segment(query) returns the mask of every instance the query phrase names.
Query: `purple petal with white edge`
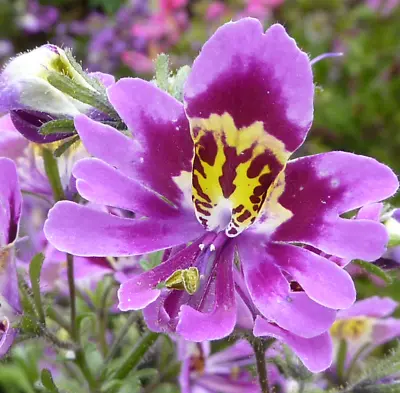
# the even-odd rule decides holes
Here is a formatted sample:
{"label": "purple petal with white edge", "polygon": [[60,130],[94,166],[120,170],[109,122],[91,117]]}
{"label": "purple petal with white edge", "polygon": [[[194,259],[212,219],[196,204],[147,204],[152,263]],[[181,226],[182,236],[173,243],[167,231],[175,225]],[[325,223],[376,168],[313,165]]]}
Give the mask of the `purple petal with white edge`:
{"label": "purple petal with white edge", "polygon": [[186,112],[190,118],[209,118],[212,114],[221,115],[228,113],[234,121],[237,128],[247,127],[257,122],[262,122],[264,130],[283,143],[288,151],[295,151],[302,143],[311,125],[313,116],[313,101],[314,87],[311,66],[308,56],[297,47],[295,41],[288,36],[283,26],[276,24],[270,27],[264,35],[262,25],[257,19],[245,18],[237,22],[228,23],[218,29],[205,45],[194,63],[185,87]]}
{"label": "purple petal with white edge", "polygon": [[272,253],[259,241],[259,237],[250,236],[242,234],[238,242],[238,246],[239,254],[243,269],[245,280],[251,296],[254,303],[261,313],[268,319],[278,324],[283,328],[299,336],[307,338],[317,336],[329,329],[335,320],[336,312],[335,310],[325,307],[313,301],[303,292],[291,292],[289,283],[276,263],[276,256]]}
{"label": "purple petal with white edge", "polygon": [[270,323],[261,317],[257,317],[254,328],[253,333],[256,336],[270,336],[280,340],[292,348],[292,349],[310,371],[314,373],[323,371],[331,365],[333,357],[333,348],[332,341],[328,333],[324,333],[318,336],[311,338],[305,338],[299,337],[281,328]]}
{"label": "purple petal with white edge", "polygon": [[340,218],[341,214],[360,207],[366,204],[373,203],[387,198],[397,191],[398,183],[397,177],[388,167],[371,158],[342,152],[331,152],[302,158],[289,162],[286,169],[285,189],[279,200],[280,204],[292,213],[292,217],[278,227],[272,236],[272,240],[287,242],[299,242],[313,246],[328,254],[335,255],[342,258],[357,258],[369,261],[376,260],[384,253],[388,238],[386,230],[382,224],[368,220],[349,220]]}
{"label": "purple petal with white edge", "polygon": [[379,221],[383,208],[383,203],[374,203],[372,204],[366,205],[361,208],[357,214],[357,219],[367,219],[375,221]]}
{"label": "purple petal with white edge", "polygon": [[363,316],[379,318],[385,317],[390,315],[394,312],[398,305],[398,303],[392,299],[388,297],[382,297],[374,296],[363,300],[357,301],[352,307],[346,310],[342,310],[338,312],[337,319],[341,319],[357,317]]}
{"label": "purple petal with white edge", "polygon": [[[125,175],[114,167],[98,159],[92,158],[80,160],[75,166],[73,170],[73,175],[77,179],[76,186],[78,191],[85,199],[98,204],[111,206],[129,210],[136,213],[154,218],[167,218],[175,216],[179,213],[177,209],[168,204],[153,192],[145,188],[142,184],[131,178]],[[196,217],[193,213],[193,221]]]}
{"label": "purple petal with white edge", "polygon": [[21,312],[20,298],[19,294],[18,279],[15,258],[15,253],[14,249],[8,249],[2,250],[0,247],[0,300],[1,298],[0,307],[0,319],[2,315],[11,319]]}
{"label": "purple petal with white edge", "polygon": [[125,174],[129,176],[134,174],[132,167],[132,160],[135,159],[135,143],[132,137],[126,135],[112,127],[101,123],[91,119],[85,115],[77,115],[74,120],[75,126],[85,148],[91,155],[104,161],[120,170]]}
{"label": "purple petal with white edge", "polygon": [[143,316],[147,326],[151,330],[155,332],[164,333],[172,333],[175,331],[174,326],[171,326],[171,318],[168,314],[165,308],[165,302],[169,296],[169,292],[164,292],[159,295],[157,299],[147,305],[143,310]]}
{"label": "purple petal with white edge", "polygon": [[164,196],[174,203],[179,204],[182,198],[182,192],[174,180],[178,178],[183,172],[192,172],[193,145],[190,135],[188,121],[181,103],[149,82],[138,79],[124,78],[108,89],[108,96],[110,101],[133,134],[135,139],[135,155],[129,157],[137,178],[150,188]]}
{"label": "purple petal with white edge", "polygon": [[205,231],[196,221],[178,220],[162,220],[154,221],[150,219],[129,219],[116,216],[67,201],[63,201],[56,204],[50,211],[44,226],[44,232],[49,242],[58,250],[80,256],[123,256],[138,255],[179,245],[195,239]]}
{"label": "purple petal with white edge", "polygon": [[206,367],[208,372],[219,373],[225,373],[230,374],[233,364],[237,365],[241,365],[250,364],[254,362],[254,351],[252,347],[247,340],[239,340],[234,344],[226,349],[213,354],[209,357],[207,363]]}
{"label": "purple petal with white edge", "polygon": [[[17,330],[13,328],[9,327],[9,321],[6,321],[7,325],[8,325],[4,333],[0,331],[0,358],[7,354],[17,334]],[[1,323],[5,323],[2,321],[0,321]]]}
{"label": "purple petal with white edge", "polygon": [[118,292],[119,304],[119,309],[123,311],[142,309],[157,299],[161,292],[156,286],[173,274],[176,270],[188,268],[193,264],[201,251],[199,247],[201,239],[195,242],[165,262],[156,267],[151,270],[136,276],[122,284]]}
{"label": "purple petal with white edge", "polygon": [[7,158],[0,158],[0,247],[1,247],[13,242],[17,237],[19,221],[21,213],[22,196],[20,190],[16,167],[14,162]]}
{"label": "purple petal with white edge", "polygon": [[331,261],[304,248],[291,245],[273,244],[268,248],[268,253],[273,257],[276,264],[283,270],[290,274],[293,279],[299,283],[309,297],[316,302],[330,308],[337,309],[344,309],[350,307],[354,302],[356,298],[356,290],[351,276],[344,270]]}
{"label": "purple petal with white edge", "polygon": [[15,161],[18,158],[22,155],[25,149],[28,145],[29,141],[24,138],[15,128],[11,120],[10,115],[6,115],[0,118],[0,157],[7,157]]}
{"label": "purple petal with white edge", "polygon": [[388,318],[383,320],[379,320],[374,324],[373,329],[372,335],[373,337],[372,341],[373,347],[376,347],[391,340],[395,338],[400,338],[400,319]]}
{"label": "purple petal with white edge", "polygon": [[175,331],[187,340],[198,342],[203,341],[220,339],[229,335],[234,329],[236,322],[236,311],[235,290],[233,276],[234,241],[232,242],[222,252],[219,256],[219,260],[213,263],[217,263],[216,269],[215,286],[215,300],[213,309],[207,312],[207,310],[201,311],[195,309],[187,305],[183,305],[180,310],[179,317],[179,322]]}
{"label": "purple petal with white edge", "polygon": [[239,380],[226,376],[214,375],[205,374],[198,382],[199,385],[207,389],[205,392],[218,392],[222,391],[225,393],[260,393],[260,388],[255,379],[255,377],[253,381]]}

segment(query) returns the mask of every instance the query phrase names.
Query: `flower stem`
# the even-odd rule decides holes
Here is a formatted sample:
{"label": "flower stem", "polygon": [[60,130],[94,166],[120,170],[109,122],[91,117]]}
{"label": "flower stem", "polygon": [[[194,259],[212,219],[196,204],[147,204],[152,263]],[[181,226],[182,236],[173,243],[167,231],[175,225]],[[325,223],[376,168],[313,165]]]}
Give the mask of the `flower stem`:
{"label": "flower stem", "polygon": [[266,358],[265,354],[267,349],[272,342],[273,341],[266,340],[261,338],[257,338],[253,340],[252,339],[252,343],[255,355],[256,361],[257,372],[259,380],[260,387],[262,393],[271,393],[269,386],[267,369],[266,362]]}
{"label": "flower stem", "polygon": [[139,364],[143,357],[146,353],[156,341],[160,334],[153,332],[149,331],[144,335],[139,343],[135,346],[131,352],[125,359],[117,370],[112,374],[111,379],[118,379],[122,380]]}
{"label": "flower stem", "polygon": [[70,307],[71,311],[70,316],[70,326],[71,335],[74,340],[77,340],[78,337],[76,321],[76,295],[75,291],[74,272],[74,263],[72,254],[67,254],[67,272],[69,289],[70,301]]}

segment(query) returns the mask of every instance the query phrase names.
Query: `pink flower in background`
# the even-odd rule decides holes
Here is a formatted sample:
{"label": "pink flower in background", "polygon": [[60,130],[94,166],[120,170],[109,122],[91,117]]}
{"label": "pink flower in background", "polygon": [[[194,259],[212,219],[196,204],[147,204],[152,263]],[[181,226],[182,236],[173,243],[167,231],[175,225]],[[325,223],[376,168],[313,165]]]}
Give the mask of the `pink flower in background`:
{"label": "pink flower in background", "polygon": [[211,21],[219,18],[223,16],[227,9],[226,5],[223,2],[219,1],[214,1],[208,6],[206,14],[206,19]]}

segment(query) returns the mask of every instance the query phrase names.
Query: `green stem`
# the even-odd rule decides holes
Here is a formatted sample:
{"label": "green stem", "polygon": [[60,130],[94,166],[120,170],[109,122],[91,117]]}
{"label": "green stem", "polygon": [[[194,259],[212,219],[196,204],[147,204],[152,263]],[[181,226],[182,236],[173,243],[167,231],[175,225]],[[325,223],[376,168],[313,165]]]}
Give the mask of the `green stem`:
{"label": "green stem", "polygon": [[269,393],[271,392],[269,387],[266,360],[266,351],[270,344],[269,340],[259,339],[254,339],[252,343],[255,355],[256,361],[257,373],[258,375],[260,388],[262,393]]}
{"label": "green stem", "polygon": [[69,289],[70,299],[70,306],[71,310],[70,317],[70,329],[72,338],[76,341],[78,340],[78,335],[76,321],[76,295],[75,291],[74,272],[74,263],[72,254],[67,254],[67,272]]}
{"label": "green stem", "polygon": [[59,201],[65,199],[65,196],[60,177],[56,158],[55,158],[50,150],[43,148],[42,152],[46,174],[50,183],[55,201]]}
{"label": "green stem", "polygon": [[125,359],[117,370],[112,374],[111,379],[123,379],[139,364],[143,357],[146,353],[156,341],[160,334],[153,332],[149,332],[144,335],[139,343],[135,346],[131,352]]}

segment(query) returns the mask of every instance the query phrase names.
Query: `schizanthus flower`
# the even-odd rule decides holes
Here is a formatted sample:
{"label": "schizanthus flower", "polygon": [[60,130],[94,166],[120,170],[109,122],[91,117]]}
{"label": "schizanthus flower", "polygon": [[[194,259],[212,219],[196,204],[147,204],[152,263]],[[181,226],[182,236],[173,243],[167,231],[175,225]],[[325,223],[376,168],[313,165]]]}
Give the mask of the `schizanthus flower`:
{"label": "schizanthus flower", "polygon": [[[181,371],[179,381],[182,393],[189,393],[193,392],[204,393],[213,393],[217,392],[224,393],[259,393],[260,389],[257,379],[247,368],[255,363],[254,355],[254,351],[250,344],[244,340],[240,340],[228,348],[216,353],[211,353],[211,347],[210,342],[196,343],[180,340],[178,343],[179,356],[182,362]],[[279,374],[275,365],[268,365],[268,378],[271,386],[278,384],[282,378]]]}
{"label": "schizanthus flower", "polygon": [[148,326],[155,331],[174,331],[192,342],[217,339],[230,335],[236,324],[236,291],[253,312],[256,336],[271,335],[289,343],[310,370],[320,371],[331,363],[332,347],[328,332],[336,317],[336,310],[348,308],[355,301],[355,290],[350,275],[325,255],[351,259],[375,260],[384,252],[388,234],[383,225],[372,220],[349,220],[342,217],[344,213],[388,197],[396,191],[399,182],[391,170],[373,159],[344,152],[334,152],[289,160],[291,154],[301,146],[312,123],[314,86],[310,61],[280,25],[273,25],[264,34],[261,25],[256,19],[248,18],[222,26],[204,46],[185,85],[184,105],[150,83],[139,79],[122,79],[108,89],[108,98],[133,134],[133,138],[82,115],[75,118],[75,125],[86,148],[95,158],[81,160],[74,168],[78,191],[86,200],[135,212],[135,218],[122,218],[96,211],[71,202],[60,202],[50,212],[45,228],[46,237],[59,250],[83,256],[129,256],[167,249],[168,259],[157,267],[125,282],[119,290],[120,310],[143,309]]}
{"label": "schizanthus flower", "polygon": [[347,344],[347,365],[353,360],[354,356],[358,356],[358,359],[363,358],[375,348],[395,338],[400,337],[400,320],[390,317],[399,304],[390,298],[381,298],[376,296],[364,300],[358,301],[350,308],[339,312],[337,320],[331,329],[331,334],[334,339],[335,346],[338,347],[341,340],[345,340]]}
{"label": "schizanthus flower", "polygon": [[12,325],[17,321],[18,317],[21,313],[21,308],[19,296],[18,284],[13,244],[17,237],[22,201],[15,164],[9,158],[0,158],[0,357],[7,353],[18,331]]}

